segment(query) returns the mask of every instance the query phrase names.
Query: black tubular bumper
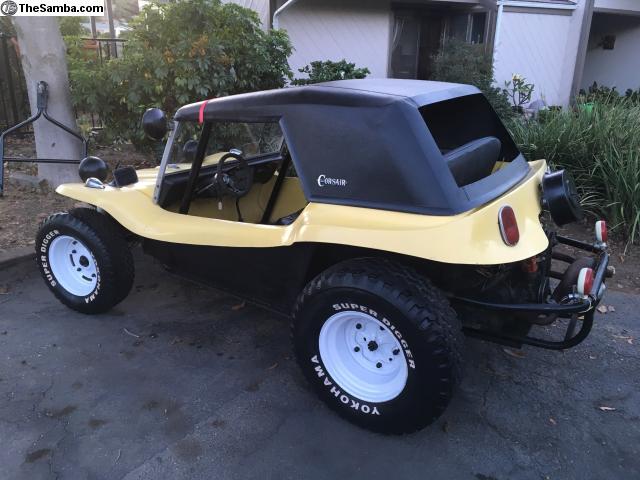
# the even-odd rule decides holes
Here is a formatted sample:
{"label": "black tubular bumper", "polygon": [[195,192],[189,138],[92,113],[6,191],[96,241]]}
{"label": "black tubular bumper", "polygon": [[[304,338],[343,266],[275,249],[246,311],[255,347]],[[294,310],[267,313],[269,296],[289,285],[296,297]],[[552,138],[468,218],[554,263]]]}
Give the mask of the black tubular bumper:
{"label": "black tubular bumper", "polygon": [[[562,244],[596,254],[596,261],[594,281],[591,290],[587,296],[573,299],[568,303],[539,303],[505,304],[489,302],[464,297],[452,296],[451,299],[454,304],[485,310],[502,311],[506,313],[531,313],[543,316],[569,319],[568,326],[563,340],[550,340],[528,336],[513,336],[491,332],[475,328],[465,327],[464,331],[466,335],[511,346],[519,347],[525,344],[547,349],[560,350],[571,348],[583,341],[588,335],[593,325],[595,311],[604,293],[604,282],[608,272],[609,256],[605,245],[590,244],[565,237],[552,235],[547,253],[549,266],[554,244]],[[567,263],[572,263],[576,259],[564,253],[553,257]],[[582,323],[579,330],[575,333],[578,322]]]}

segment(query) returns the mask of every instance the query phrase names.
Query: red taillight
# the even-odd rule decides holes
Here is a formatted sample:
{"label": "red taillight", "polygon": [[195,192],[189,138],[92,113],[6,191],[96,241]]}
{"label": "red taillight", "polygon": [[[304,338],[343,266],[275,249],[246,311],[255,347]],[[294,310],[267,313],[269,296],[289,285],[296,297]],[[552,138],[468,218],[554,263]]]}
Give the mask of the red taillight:
{"label": "red taillight", "polygon": [[594,270],[591,268],[582,268],[579,273],[576,288],[577,293],[580,295],[588,295],[591,291],[594,281]]}
{"label": "red taillight", "polygon": [[505,243],[510,246],[515,246],[519,240],[519,231],[515,214],[511,206],[502,206],[499,211],[499,225],[502,238]]}
{"label": "red taillight", "polygon": [[595,227],[595,232],[596,238],[599,243],[606,243],[608,239],[608,233],[607,228],[606,221],[601,220],[596,222]]}

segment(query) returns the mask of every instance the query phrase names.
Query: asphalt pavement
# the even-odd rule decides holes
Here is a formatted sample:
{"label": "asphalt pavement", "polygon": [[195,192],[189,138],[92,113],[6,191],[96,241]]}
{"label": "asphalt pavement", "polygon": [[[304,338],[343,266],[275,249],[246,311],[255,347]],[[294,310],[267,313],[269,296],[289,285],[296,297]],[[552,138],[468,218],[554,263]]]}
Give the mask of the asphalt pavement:
{"label": "asphalt pavement", "polygon": [[445,415],[432,426],[416,434],[397,437],[370,433],[342,421],[317,399],[306,384],[291,355],[287,320],[224,294],[189,283],[167,273],[149,259],[138,256],[135,286],[130,296],[107,315],[86,316],[67,309],[50,294],[31,261],[0,271],[0,305],[0,479],[293,479],[454,479],[487,480],[524,479],[640,479],[640,297],[610,291],[604,301],[616,309],[598,317],[591,337],[574,349],[559,353],[524,347],[521,354],[506,353],[502,347],[468,338],[465,379]]}

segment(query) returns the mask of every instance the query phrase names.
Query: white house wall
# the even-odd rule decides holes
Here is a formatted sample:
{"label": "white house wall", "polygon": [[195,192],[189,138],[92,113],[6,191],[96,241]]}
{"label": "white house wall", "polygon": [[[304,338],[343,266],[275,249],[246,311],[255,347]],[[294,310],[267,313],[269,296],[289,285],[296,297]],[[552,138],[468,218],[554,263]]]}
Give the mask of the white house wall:
{"label": "white house wall", "polygon": [[[619,92],[623,93],[630,88],[636,90],[640,87],[640,17],[596,13],[593,19],[582,82],[582,87],[586,89],[595,81],[600,85],[611,87],[615,86]],[[614,50],[603,50],[602,45],[602,38],[606,35],[616,35]]]}
{"label": "white house wall", "polygon": [[505,81],[509,81],[514,73],[526,77],[527,81],[535,85],[533,100],[542,99],[549,105],[564,105],[568,103],[569,95],[565,90],[564,74],[563,70],[572,16],[562,11],[555,13],[533,9],[510,11],[505,10],[502,16],[498,43],[495,47],[494,68],[498,86],[502,87]]}
{"label": "white house wall", "polygon": [[371,77],[387,77],[391,23],[390,0],[358,0],[346,2],[335,0],[301,0],[287,9],[279,18],[279,27],[287,31],[295,49],[289,60],[290,65],[296,76],[301,76],[297,70],[315,60],[329,60],[338,61],[344,59],[355,64],[359,67],[367,67],[371,72]]}

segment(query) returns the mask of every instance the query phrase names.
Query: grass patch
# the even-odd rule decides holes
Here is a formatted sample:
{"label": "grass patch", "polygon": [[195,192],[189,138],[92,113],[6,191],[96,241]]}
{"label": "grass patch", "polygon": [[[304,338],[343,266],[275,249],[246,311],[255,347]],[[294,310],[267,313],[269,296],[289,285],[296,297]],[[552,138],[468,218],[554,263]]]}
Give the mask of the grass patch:
{"label": "grass patch", "polygon": [[510,119],[507,125],[524,155],[530,160],[544,158],[555,168],[566,168],[574,175],[583,200],[583,207],[594,216],[602,216],[610,221],[611,230],[621,235],[628,244],[640,240],[640,105],[627,99],[611,97],[607,100],[589,104],[579,103],[574,110],[558,111],[544,111],[537,120]]}

